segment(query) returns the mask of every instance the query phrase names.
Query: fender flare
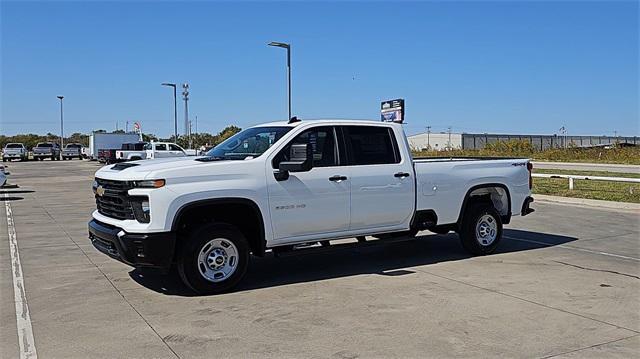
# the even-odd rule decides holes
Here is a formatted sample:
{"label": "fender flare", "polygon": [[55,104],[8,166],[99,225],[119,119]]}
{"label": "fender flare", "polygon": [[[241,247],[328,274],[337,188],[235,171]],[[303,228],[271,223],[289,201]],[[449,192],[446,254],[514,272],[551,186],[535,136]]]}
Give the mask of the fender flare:
{"label": "fender flare", "polygon": [[265,227],[262,212],[257,204],[252,200],[246,198],[236,197],[231,197],[227,198],[219,198],[198,200],[184,204],[177,210],[172,220],[171,231],[176,233],[179,221],[185,211],[200,207],[212,205],[239,204],[248,206],[254,211],[258,218],[259,222],[259,237],[256,243],[256,247],[254,253],[255,255],[260,256],[264,255],[266,248]]}
{"label": "fender flare", "polygon": [[508,224],[512,213],[511,206],[511,199],[510,192],[508,188],[505,184],[499,183],[486,183],[473,186],[468,190],[464,198],[456,224],[461,225],[464,214],[469,203],[469,199],[471,198],[471,193],[477,189],[486,188],[498,187],[503,189],[507,196],[508,209],[506,215],[504,215],[502,219],[504,224]]}

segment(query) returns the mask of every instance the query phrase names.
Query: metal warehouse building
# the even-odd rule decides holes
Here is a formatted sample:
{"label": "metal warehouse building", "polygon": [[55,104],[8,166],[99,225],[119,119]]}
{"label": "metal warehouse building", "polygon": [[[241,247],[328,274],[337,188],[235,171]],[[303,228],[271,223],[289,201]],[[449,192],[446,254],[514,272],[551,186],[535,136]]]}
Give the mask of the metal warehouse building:
{"label": "metal warehouse building", "polygon": [[487,143],[494,143],[500,141],[504,141],[517,140],[530,142],[536,149],[541,150],[568,146],[583,147],[590,147],[611,145],[617,143],[636,146],[640,144],[640,139],[636,136],[631,137],[625,136],[572,136],[550,135],[525,135],[503,134],[477,134],[465,133],[461,134],[435,133],[422,133],[407,137],[412,149],[417,150],[427,149],[429,145],[433,150],[443,150],[448,148],[457,149],[483,149]]}

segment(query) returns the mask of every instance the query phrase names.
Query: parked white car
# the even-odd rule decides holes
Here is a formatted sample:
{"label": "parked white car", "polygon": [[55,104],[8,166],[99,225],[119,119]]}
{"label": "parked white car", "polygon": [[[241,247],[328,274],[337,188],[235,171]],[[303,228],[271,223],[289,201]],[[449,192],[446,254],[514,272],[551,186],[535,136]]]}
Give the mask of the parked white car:
{"label": "parked white car", "polygon": [[104,167],[96,172],[93,186],[97,207],[89,224],[89,236],[97,249],[131,266],[167,269],[175,264],[183,281],[197,293],[216,293],[229,290],[239,282],[247,270],[250,255],[263,256],[268,249],[279,252],[294,249],[294,245],[322,242],[345,238],[372,236],[387,238],[414,236],[420,230],[430,230],[437,233],[458,232],[464,248],[473,255],[485,255],[493,252],[501,241],[503,224],[508,224],[512,216],[531,213],[531,165],[528,159],[435,158],[413,159],[401,125],[383,122],[324,120],[269,123],[244,130],[215,147],[204,157],[158,159],[154,161],[123,163]]}

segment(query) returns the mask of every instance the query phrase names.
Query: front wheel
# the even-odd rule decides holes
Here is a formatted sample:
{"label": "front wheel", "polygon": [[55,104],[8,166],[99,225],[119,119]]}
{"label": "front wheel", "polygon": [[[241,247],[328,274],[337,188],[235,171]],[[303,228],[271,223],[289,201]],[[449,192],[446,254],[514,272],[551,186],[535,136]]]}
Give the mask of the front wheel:
{"label": "front wheel", "polygon": [[249,258],[249,245],[243,234],[235,226],[220,223],[204,225],[192,232],[188,241],[181,249],[178,260],[178,271],[183,282],[189,287],[199,294],[214,294],[228,291],[238,284],[246,272]]}
{"label": "front wheel", "polygon": [[471,255],[485,255],[493,253],[501,240],[503,228],[500,215],[492,205],[484,203],[476,203],[469,206],[465,213],[459,233],[462,245]]}

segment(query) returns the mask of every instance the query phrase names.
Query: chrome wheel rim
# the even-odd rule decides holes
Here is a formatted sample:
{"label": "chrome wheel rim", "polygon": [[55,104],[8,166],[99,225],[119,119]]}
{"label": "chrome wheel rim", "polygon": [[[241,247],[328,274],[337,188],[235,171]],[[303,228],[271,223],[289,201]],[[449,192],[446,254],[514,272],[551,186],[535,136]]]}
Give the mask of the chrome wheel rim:
{"label": "chrome wheel rim", "polygon": [[238,264],[238,250],[232,242],[223,238],[216,238],[206,243],[201,249],[199,253],[197,263],[198,269],[203,278],[212,282],[220,282],[229,278],[236,271]]}
{"label": "chrome wheel rim", "polygon": [[476,227],[476,238],[479,244],[483,246],[488,246],[492,244],[497,238],[498,228],[496,219],[492,215],[486,214],[479,218]]}

